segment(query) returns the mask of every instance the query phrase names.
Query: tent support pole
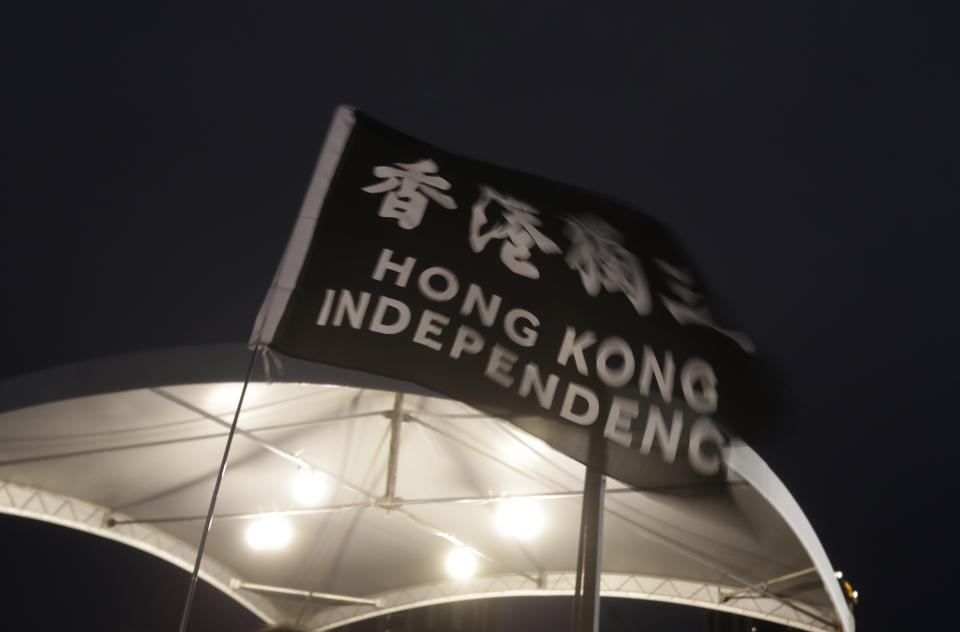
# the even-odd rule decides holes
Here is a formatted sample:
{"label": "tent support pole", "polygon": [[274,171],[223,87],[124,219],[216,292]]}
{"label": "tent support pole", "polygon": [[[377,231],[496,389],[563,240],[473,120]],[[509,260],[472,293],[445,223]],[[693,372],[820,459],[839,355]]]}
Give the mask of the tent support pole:
{"label": "tent support pole", "polygon": [[[572,632],[597,632],[599,621],[599,598],[601,566],[601,553],[605,483],[605,476],[598,470],[591,466],[586,466],[584,490],[578,551],[577,574],[572,616],[571,628]],[[601,444],[602,440],[591,436],[591,451],[595,456],[597,444]]]}
{"label": "tent support pole", "polygon": [[384,500],[389,510],[395,502],[396,481],[401,432],[403,394],[398,392],[395,396],[395,400],[390,419],[390,425],[391,435],[388,462],[386,488],[385,493]]}
{"label": "tent support pole", "polygon": [[228,436],[220,466],[215,482],[202,532],[195,563],[180,623],[179,632],[186,632],[190,612],[194,598],[199,572],[207,538],[211,525],[221,483],[225,473],[230,449],[237,427],[239,416],[245,395],[260,347],[252,350],[249,364]]}

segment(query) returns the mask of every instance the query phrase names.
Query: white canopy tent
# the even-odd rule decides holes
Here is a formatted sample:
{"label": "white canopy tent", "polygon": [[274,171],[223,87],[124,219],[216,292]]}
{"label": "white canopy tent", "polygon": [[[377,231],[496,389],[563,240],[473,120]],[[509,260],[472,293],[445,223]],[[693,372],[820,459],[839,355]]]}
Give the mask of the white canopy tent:
{"label": "white canopy tent", "polygon": [[[267,621],[294,620],[317,631],[405,609],[461,600],[511,596],[548,596],[573,594],[584,467],[509,424],[408,384],[287,360],[281,382],[250,384],[221,492],[200,576]],[[192,571],[204,518],[246,364],[242,347],[223,346],[181,349],[98,360],[19,377],[0,385],[0,511],[79,529],[144,550]],[[854,630],[854,622],[820,542],[789,492],[751,448],[737,443],[724,451],[728,485],[724,493],[638,491],[609,480],[603,519],[601,596],[657,600],[737,613],[806,630]],[[251,526],[269,514],[289,526],[289,542],[279,549],[256,550],[249,542]],[[478,565],[472,577],[453,578],[444,564],[453,550],[465,551]],[[541,528],[524,539],[501,528],[510,507],[524,509],[521,526]],[[319,484],[313,499],[296,498],[294,485],[308,471]]]}

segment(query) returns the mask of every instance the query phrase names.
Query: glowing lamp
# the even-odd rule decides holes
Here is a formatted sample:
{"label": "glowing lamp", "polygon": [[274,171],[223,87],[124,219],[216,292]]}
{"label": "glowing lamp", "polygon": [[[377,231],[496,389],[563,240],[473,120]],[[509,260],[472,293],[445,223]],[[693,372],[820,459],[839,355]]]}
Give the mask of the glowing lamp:
{"label": "glowing lamp", "polygon": [[496,525],[499,532],[504,535],[522,540],[528,540],[539,534],[544,529],[545,519],[541,507],[537,504],[525,499],[511,499],[499,502],[496,513]]}
{"label": "glowing lamp", "polygon": [[306,506],[312,506],[318,504],[323,498],[327,490],[326,482],[322,474],[305,468],[300,468],[297,472],[293,480],[292,486],[293,496],[299,504]]}
{"label": "glowing lamp", "polygon": [[264,551],[277,550],[286,546],[292,540],[293,531],[288,521],[279,516],[273,515],[265,515],[252,522],[246,532],[246,541],[251,548],[257,551]]}
{"label": "glowing lamp", "polygon": [[445,565],[448,573],[455,579],[467,579],[475,574],[477,566],[477,561],[475,555],[469,550],[465,548],[458,548],[451,551],[447,556]]}

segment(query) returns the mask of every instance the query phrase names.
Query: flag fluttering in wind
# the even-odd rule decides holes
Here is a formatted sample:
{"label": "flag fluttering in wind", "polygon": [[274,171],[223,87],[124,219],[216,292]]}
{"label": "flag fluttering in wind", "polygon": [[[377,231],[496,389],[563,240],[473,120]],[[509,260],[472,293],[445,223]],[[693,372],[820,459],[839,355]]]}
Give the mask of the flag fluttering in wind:
{"label": "flag fluttering in wind", "polygon": [[768,422],[756,381],[757,361],[751,338],[719,322],[708,304],[701,280],[676,242],[658,222],[636,210],[581,189],[458,156],[394,130],[348,107],[337,109],[323,151],[284,257],[259,315],[250,342],[296,357],[408,381],[508,420],[565,453],[626,483],[643,488],[683,487],[717,479],[722,466],[719,451],[732,433],[746,434]]}

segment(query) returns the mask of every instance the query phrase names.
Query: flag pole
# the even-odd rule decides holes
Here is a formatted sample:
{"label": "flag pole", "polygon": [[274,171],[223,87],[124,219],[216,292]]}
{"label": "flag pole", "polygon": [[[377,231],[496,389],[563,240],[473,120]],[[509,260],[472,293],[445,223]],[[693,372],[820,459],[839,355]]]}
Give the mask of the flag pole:
{"label": "flag pole", "polygon": [[[573,598],[571,617],[570,632],[578,632],[580,617],[580,609],[582,601],[581,597],[583,582],[583,562],[585,538],[584,530],[587,518],[587,512],[586,493],[581,496],[581,519],[578,532],[578,546],[576,567],[575,588]],[[590,466],[586,466],[588,472]],[[586,488],[586,477],[585,479],[585,490]]]}
{"label": "flag pole", "polygon": [[[585,474],[578,552],[576,586],[571,621],[571,632],[597,632],[599,621],[601,558],[605,485],[606,477],[597,469],[587,464]],[[589,447],[592,462],[596,462],[598,456],[602,453],[603,439],[590,434]]]}
{"label": "flag pole", "polygon": [[238,423],[239,416],[245,395],[253,370],[257,354],[262,348],[258,346],[251,353],[250,360],[224,450],[223,455],[216,479],[203,528],[195,562],[180,623],[179,632],[186,631],[198,579],[202,559],[208,534],[212,524],[213,515],[221,483],[225,473],[229,453]]}

